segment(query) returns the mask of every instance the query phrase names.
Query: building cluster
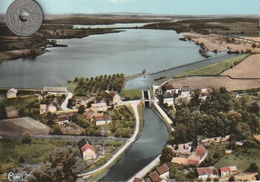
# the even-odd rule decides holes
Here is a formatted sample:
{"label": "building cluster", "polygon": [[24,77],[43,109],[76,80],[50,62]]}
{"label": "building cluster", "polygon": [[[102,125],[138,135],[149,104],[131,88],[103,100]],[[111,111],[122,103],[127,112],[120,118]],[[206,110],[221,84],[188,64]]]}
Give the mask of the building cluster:
{"label": "building cluster", "polygon": [[172,162],[177,164],[184,165],[191,165],[198,166],[201,162],[205,160],[206,156],[207,158],[208,151],[203,145],[199,145],[192,153],[191,150],[191,143],[186,143],[188,144],[183,144],[179,146],[176,147],[176,146],[171,149],[176,153],[177,157],[173,157],[172,160]]}
{"label": "building cluster", "polygon": [[[155,92],[156,97],[162,99],[164,104],[166,104],[169,106],[180,105],[178,104],[184,103],[188,103],[190,100],[192,96],[192,94],[195,90],[194,91],[194,87],[190,86],[178,86],[167,83],[162,86],[157,88]],[[199,96],[202,101],[206,99],[210,92],[208,88],[204,88],[203,90],[202,88]]]}

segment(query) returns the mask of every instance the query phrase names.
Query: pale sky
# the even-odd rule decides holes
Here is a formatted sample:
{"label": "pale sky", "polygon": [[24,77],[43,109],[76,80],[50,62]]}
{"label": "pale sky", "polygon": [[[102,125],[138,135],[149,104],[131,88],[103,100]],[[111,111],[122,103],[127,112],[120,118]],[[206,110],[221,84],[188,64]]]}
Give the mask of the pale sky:
{"label": "pale sky", "polygon": [[[251,15],[259,15],[259,0],[35,0],[41,7],[44,13],[49,14],[71,14],[76,13],[85,14],[108,13],[143,13],[163,15],[230,15],[238,14]],[[0,13],[5,13],[8,7],[13,0],[0,0]]]}

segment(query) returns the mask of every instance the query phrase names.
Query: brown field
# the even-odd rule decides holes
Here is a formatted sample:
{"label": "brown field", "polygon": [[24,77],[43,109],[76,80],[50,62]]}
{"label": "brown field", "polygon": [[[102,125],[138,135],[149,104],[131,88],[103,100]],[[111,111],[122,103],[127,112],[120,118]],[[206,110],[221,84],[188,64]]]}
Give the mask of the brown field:
{"label": "brown field", "polygon": [[[196,89],[200,89],[210,87],[218,88],[221,87],[226,87],[227,90],[230,91],[247,90],[260,88],[260,54],[256,54],[250,56],[236,66],[222,73],[221,76],[196,76],[179,78],[175,78],[168,82],[171,84],[181,86],[192,86]],[[236,79],[231,79],[234,78]]]}
{"label": "brown field", "polygon": [[[214,34],[204,35],[196,33],[182,33],[182,36],[187,38],[190,37],[192,41],[197,42],[200,44],[202,43],[204,44],[206,49],[213,52],[214,50],[221,51],[228,50],[226,49],[230,48],[230,51],[248,52],[246,51],[250,50],[254,53],[260,53],[260,44],[258,37],[238,38],[240,37],[233,38],[221,35]],[[254,43],[257,47],[255,48],[251,47]]]}
{"label": "brown field", "polygon": [[252,55],[247,58],[242,62],[233,68],[228,70],[221,74],[222,75],[228,75],[232,77],[233,78],[259,78],[260,80],[260,54],[254,54],[256,55]]}
{"label": "brown field", "polygon": [[33,135],[48,135],[50,130],[50,128],[43,124],[29,117],[21,117],[23,118],[7,119],[0,121],[0,134],[22,134],[26,131],[28,131]]}
{"label": "brown field", "polygon": [[183,86],[192,86],[196,89],[200,89],[210,87],[218,88],[221,87],[227,87],[225,88],[229,91],[246,90],[247,90],[260,87],[260,79],[232,79],[227,76],[191,76],[193,77],[180,78],[172,79],[169,83],[174,85]]}

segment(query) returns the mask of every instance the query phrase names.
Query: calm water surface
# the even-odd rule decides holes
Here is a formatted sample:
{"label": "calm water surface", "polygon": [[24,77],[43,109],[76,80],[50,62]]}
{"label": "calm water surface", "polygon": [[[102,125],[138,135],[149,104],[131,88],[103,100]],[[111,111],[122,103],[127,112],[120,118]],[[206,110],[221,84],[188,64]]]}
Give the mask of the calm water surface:
{"label": "calm water surface", "polygon": [[69,80],[73,80],[74,78],[83,76],[88,77],[104,74],[124,73],[126,75],[130,75],[139,73],[146,69],[146,72],[156,72],[161,70],[194,62],[204,59],[198,52],[199,47],[192,43],[177,40],[180,36],[173,31],[167,31],[132,29],[119,33],[96,35],[80,39],[73,39],[59,40],[59,42],[70,45],[67,47],[51,48],[49,52],[36,58],[35,60],[27,60],[20,59],[12,61],[8,61],[0,64],[0,87],[33,88],[41,88],[44,86],[56,86]]}
{"label": "calm water surface", "polygon": [[150,108],[146,108],[144,117],[145,121],[144,125],[143,130],[140,137],[121,159],[119,161],[116,165],[111,168],[106,176],[99,181],[126,181],[130,178],[137,172],[152,161],[159,153],[161,153],[162,149],[166,143],[168,136],[167,129],[163,122]]}

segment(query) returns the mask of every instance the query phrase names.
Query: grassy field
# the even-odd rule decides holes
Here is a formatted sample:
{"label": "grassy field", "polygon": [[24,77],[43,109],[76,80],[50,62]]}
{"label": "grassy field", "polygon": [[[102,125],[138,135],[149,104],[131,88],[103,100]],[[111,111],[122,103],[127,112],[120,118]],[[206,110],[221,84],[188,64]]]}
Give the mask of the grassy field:
{"label": "grassy field", "polygon": [[136,90],[135,89],[131,90],[122,90],[120,93],[120,95],[121,97],[126,99],[127,100],[140,99],[142,96],[142,94],[140,90]]}
{"label": "grassy field", "polygon": [[20,139],[6,139],[2,138],[1,140],[0,138],[0,164],[1,162],[0,169],[0,174],[7,172],[12,169],[13,169],[19,165],[19,161],[20,157],[24,157],[25,163],[33,164],[37,164],[41,162],[46,160],[49,156],[50,152],[57,146],[64,146],[66,145],[68,141],[63,140],[41,139],[32,139],[31,143],[29,144],[23,144]]}
{"label": "grassy field", "polygon": [[249,55],[247,54],[243,54],[241,55],[240,55],[231,59],[217,63],[210,65],[199,68],[185,72],[178,74],[174,75],[174,77],[194,76],[197,75],[218,75],[224,71],[225,70],[229,68],[234,65],[235,62],[239,62],[241,61]]}
{"label": "grassy field", "polygon": [[37,100],[37,97],[33,95],[23,95],[25,96],[21,96],[17,98],[8,99],[6,98],[0,101],[0,104],[6,106],[14,106],[18,109],[24,108],[30,103],[35,100]]}
{"label": "grassy field", "polygon": [[242,148],[242,147],[237,149],[231,154],[227,154],[221,157],[215,165],[215,167],[219,168],[222,167],[233,165],[236,165],[238,170],[244,171],[247,170],[251,163],[256,162],[259,167],[260,165],[260,154],[259,149],[253,148]]}

